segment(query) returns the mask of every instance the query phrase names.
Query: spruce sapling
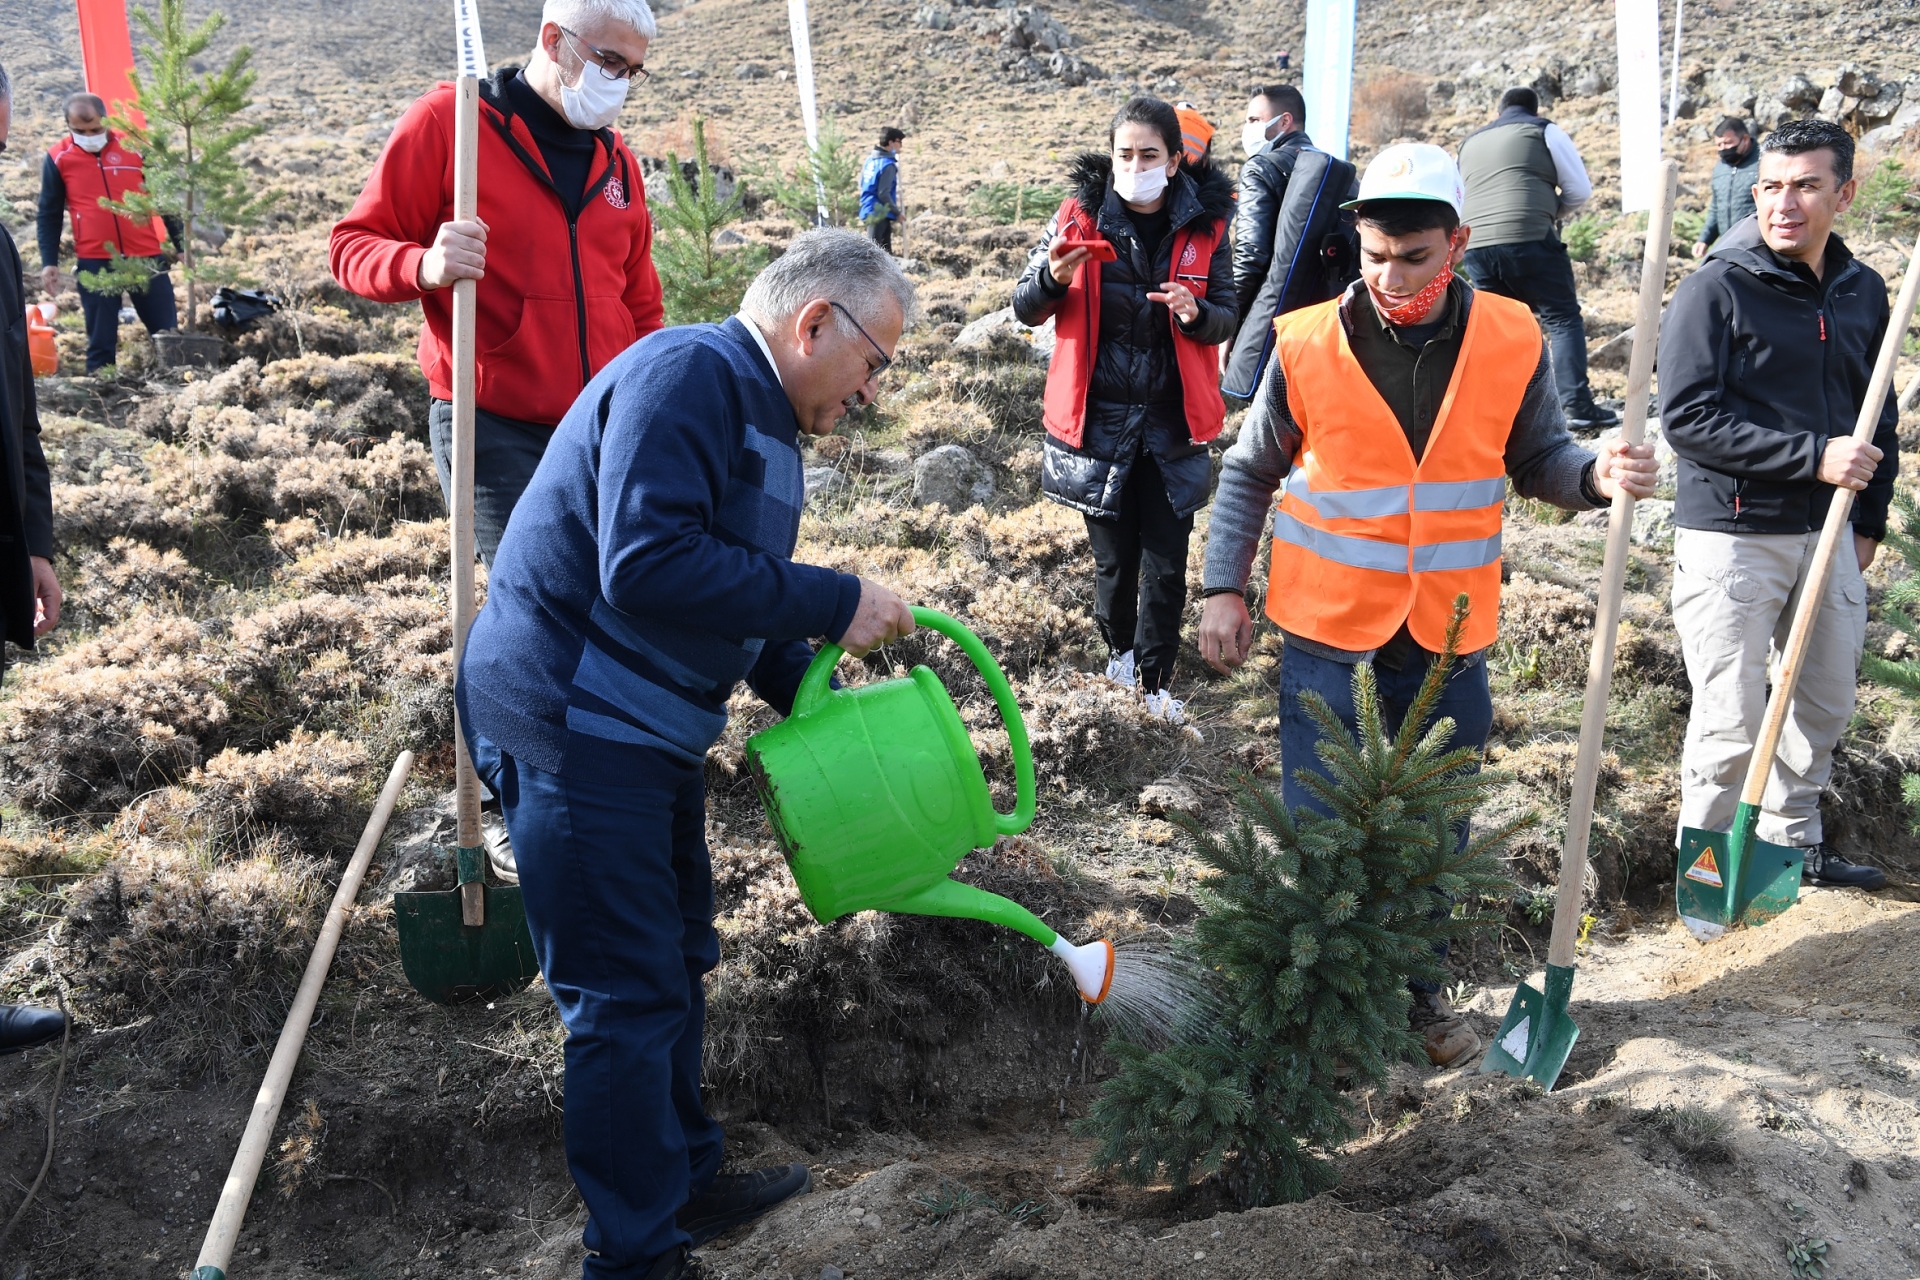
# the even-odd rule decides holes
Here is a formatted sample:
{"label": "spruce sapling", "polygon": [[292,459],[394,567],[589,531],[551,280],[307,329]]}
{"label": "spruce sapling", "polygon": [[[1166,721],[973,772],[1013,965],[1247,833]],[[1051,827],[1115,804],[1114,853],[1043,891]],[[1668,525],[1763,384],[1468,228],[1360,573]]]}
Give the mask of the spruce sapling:
{"label": "spruce sapling", "polygon": [[767,258],[764,246],[746,244],[728,250],[715,243],[718,232],[741,216],[742,202],[738,189],[726,199],[718,197],[716,175],[709,161],[703,118],[696,116],[691,121],[697,184],[688,181],[676,152],[668,150],[666,172],[670,199],[651,209],[657,231],[652,254],[661,280],[668,324],[722,321],[735,312],[745,291]]}
{"label": "spruce sapling", "polygon": [[1343,1088],[1381,1082],[1393,1061],[1413,1056],[1421,1044],[1409,1028],[1409,979],[1440,981],[1445,975],[1434,946],[1497,926],[1499,916],[1468,905],[1511,895],[1497,854],[1531,816],[1461,840],[1489,781],[1473,748],[1448,749],[1450,719],[1422,729],[1440,696],[1466,615],[1466,597],[1459,599],[1445,645],[1398,730],[1389,734],[1371,665],[1357,665],[1353,676],[1359,733],[1350,733],[1323,699],[1308,693],[1303,702],[1322,730],[1318,753],[1330,774],[1295,773],[1335,815],[1287,811],[1275,791],[1241,776],[1236,825],[1218,834],[1181,820],[1197,854],[1210,871],[1195,893],[1201,913],[1182,949],[1217,984],[1217,1003],[1203,1023],[1161,1049],[1110,1039],[1120,1069],[1095,1101],[1082,1130],[1101,1140],[1094,1162],[1137,1184],[1218,1174],[1244,1206],[1308,1199],[1337,1180],[1325,1152],[1355,1132]]}

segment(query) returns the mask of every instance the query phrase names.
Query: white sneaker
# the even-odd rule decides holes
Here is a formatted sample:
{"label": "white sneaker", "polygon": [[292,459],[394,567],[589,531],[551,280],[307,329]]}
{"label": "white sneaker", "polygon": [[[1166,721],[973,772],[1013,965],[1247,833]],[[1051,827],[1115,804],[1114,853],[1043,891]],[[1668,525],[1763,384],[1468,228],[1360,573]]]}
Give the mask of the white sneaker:
{"label": "white sneaker", "polygon": [[1196,742],[1203,741],[1203,736],[1197,728],[1189,722],[1184,713],[1184,701],[1175,698],[1165,689],[1145,694],[1145,705],[1149,715],[1181,728]]}
{"label": "white sneaker", "polygon": [[1132,688],[1137,684],[1134,651],[1130,650],[1122,654],[1110,657],[1105,676],[1123,687]]}

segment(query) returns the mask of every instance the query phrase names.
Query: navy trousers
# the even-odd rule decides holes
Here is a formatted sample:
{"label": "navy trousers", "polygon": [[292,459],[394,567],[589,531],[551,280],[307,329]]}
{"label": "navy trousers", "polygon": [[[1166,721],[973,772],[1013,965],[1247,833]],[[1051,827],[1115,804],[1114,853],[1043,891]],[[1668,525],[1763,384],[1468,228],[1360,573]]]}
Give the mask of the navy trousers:
{"label": "navy trousers", "polygon": [[1564,412],[1584,417],[1594,404],[1589,383],[1584,325],[1571,263],[1564,245],[1554,240],[1467,249],[1463,263],[1476,287],[1523,302],[1531,308],[1546,334],[1550,348],[1557,394]]}
{"label": "navy trousers", "polygon": [[[527,487],[551,439],[554,428],[502,417],[476,409],[474,486],[476,551],[482,562],[490,568],[511,513]],[[429,420],[430,446],[445,501],[452,509],[452,405],[437,398],[430,403]]]}
{"label": "navy trousers", "polygon": [[476,769],[499,798],[515,851],[528,922],[544,978],[566,1026],[564,1142],[570,1170],[589,1213],[583,1274],[589,1280],[642,1277],[657,1258],[690,1240],[674,1221],[679,1209],[710,1186],[722,1160],[722,1129],[702,1108],[700,1089],[704,1009],[703,976],[718,964],[710,860],[704,837],[704,768],[664,755],[630,786],[585,782],[544,773],[479,738],[473,743]]}
{"label": "navy trousers", "polygon": [[[91,291],[82,284],[79,289],[87,338],[86,371],[91,374],[103,367],[116,364],[121,294],[104,294]],[[138,317],[149,333],[178,328],[177,303],[170,277],[161,270],[145,288],[127,292]],[[110,267],[111,259],[82,258],[76,262],[77,273],[83,275]],[[160,259],[156,257],[145,260],[158,267]]]}
{"label": "navy trousers", "polygon": [[[1309,690],[1322,696],[1351,732],[1358,728],[1352,691],[1353,665],[1312,655],[1291,644],[1285,647],[1281,667],[1279,711],[1284,801],[1290,811],[1302,806],[1325,817],[1332,813],[1293,777],[1296,770],[1304,767],[1324,777],[1328,774],[1315,749],[1320,739],[1320,729],[1301,704],[1299,695]],[[1448,748],[1471,747],[1483,749],[1492,726],[1492,708],[1486,663],[1480,654],[1455,662],[1429,724],[1447,717],[1456,723]],[[1373,669],[1389,734],[1397,732],[1427,673],[1432,657],[1417,650],[1398,672],[1376,663]],[[1435,992],[1438,984],[1413,980],[1408,986],[1417,991]],[[1470,838],[1470,828],[1464,826],[1459,836],[1462,847]],[[1443,942],[1436,947],[1443,960],[1448,950]]]}

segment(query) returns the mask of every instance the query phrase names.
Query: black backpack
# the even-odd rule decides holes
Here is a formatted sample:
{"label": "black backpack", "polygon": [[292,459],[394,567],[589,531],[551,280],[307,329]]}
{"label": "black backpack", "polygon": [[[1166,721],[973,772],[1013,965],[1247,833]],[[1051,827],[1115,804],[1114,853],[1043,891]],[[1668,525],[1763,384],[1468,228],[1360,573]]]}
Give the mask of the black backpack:
{"label": "black backpack", "polygon": [[1222,382],[1223,395],[1246,401],[1254,396],[1274,342],[1273,320],[1281,314],[1338,296],[1358,275],[1357,237],[1352,213],[1338,207],[1356,193],[1354,165],[1313,148],[1303,148],[1298,154],[1277,217],[1272,258],[1264,281],[1233,343]]}

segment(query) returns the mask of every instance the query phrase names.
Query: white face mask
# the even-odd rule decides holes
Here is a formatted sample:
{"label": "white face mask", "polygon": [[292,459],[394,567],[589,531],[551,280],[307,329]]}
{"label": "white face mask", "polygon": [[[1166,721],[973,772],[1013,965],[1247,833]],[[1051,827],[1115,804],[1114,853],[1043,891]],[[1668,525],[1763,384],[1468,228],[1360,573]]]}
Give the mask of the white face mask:
{"label": "white face mask", "polygon": [[1244,154],[1250,157],[1265,146],[1268,141],[1266,131],[1273,123],[1269,121],[1250,121],[1243,126],[1241,141]]}
{"label": "white face mask", "polygon": [[1115,191],[1123,201],[1136,204],[1153,202],[1164,192],[1168,183],[1168,174],[1164,167],[1155,166],[1143,171],[1128,171],[1115,167],[1113,174],[1113,182]]}
{"label": "white face mask", "polygon": [[[562,77],[561,94],[563,114],[576,129],[597,130],[611,126],[617,119],[630,87],[630,78],[614,80],[607,78],[596,64],[587,58],[576,48],[574,53],[582,59],[577,87],[568,87]],[[573,44],[563,32],[562,38]]]}
{"label": "white face mask", "polygon": [[109,139],[108,134],[104,131],[93,135],[72,134],[75,144],[89,153],[97,154],[103,151]]}

